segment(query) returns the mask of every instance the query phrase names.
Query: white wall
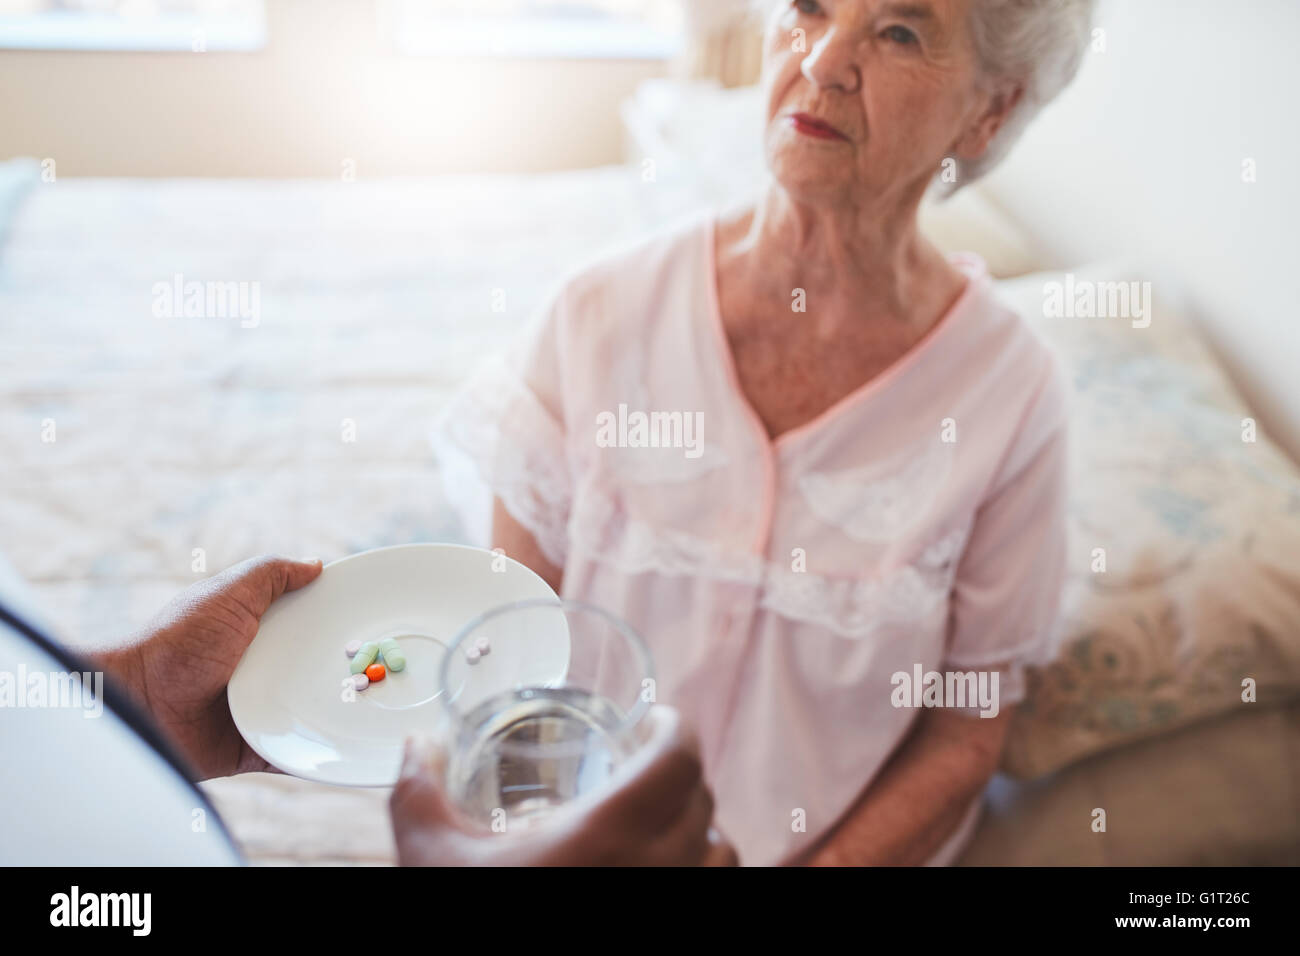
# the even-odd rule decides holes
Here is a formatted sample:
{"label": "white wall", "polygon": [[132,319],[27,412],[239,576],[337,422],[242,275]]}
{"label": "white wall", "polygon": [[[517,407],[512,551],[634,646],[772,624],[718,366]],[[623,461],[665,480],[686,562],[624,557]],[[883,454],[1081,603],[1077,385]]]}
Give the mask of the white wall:
{"label": "white wall", "polygon": [[[1090,53],[1078,82],[1034,124],[1025,140],[986,186],[1006,209],[1045,238],[1060,264],[1133,255],[1151,266],[1153,280],[1172,272],[1184,280],[1205,330],[1268,431],[1300,460],[1300,309],[1296,308],[1300,261],[1296,231],[1300,214],[1300,107],[1300,3],[1295,0],[1111,0],[1102,6],[1098,25],[1106,31],[1107,51]],[[1258,182],[1243,183],[1241,167],[1247,157],[1256,161]]]}
{"label": "white wall", "polygon": [[403,56],[381,32],[378,0],[268,0],[268,46],[255,53],[171,53],[0,51],[0,159],[22,155],[55,159],[59,176],[338,177],[347,158],[359,177],[474,171],[542,171],[618,162],[623,142],[617,107],[646,78],[664,74],[666,63],[654,61],[459,58]]}

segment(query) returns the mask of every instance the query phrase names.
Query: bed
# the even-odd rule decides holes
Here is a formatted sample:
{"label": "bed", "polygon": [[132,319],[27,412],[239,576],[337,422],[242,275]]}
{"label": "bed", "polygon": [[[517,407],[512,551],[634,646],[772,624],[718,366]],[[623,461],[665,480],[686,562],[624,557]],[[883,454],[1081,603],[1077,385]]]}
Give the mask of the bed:
{"label": "bed", "polygon": [[[68,642],[85,647],[122,639],[187,584],[251,555],[274,551],[333,558],[383,544],[461,540],[428,447],[428,425],[476,360],[502,347],[562,275],[611,247],[728,198],[717,181],[635,166],[528,177],[462,177],[384,182],[30,181],[11,209],[0,260],[0,547],[31,583]],[[1126,582],[1099,593],[1086,568],[1075,573],[1060,641],[1060,665],[1042,675],[967,862],[1300,862],[1300,680],[1300,570],[1268,549],[1300,541],[1300,484],[1290,463],[1273,450],[1231,466],[1204,495],[1246,488],[1259,507],[1232,520],[1234,547],[1246,536],[1280,584],[1257,610],[1197,606],[1198,577],[1156,555],[1187,546],[1144,530],[1159,545],[1125,564]],[[384,791],[340,790],[276,775],[251,775],[205,785],[253,863],[391,863]],[[1175,337],[1153,352],[1123,353],[1101,333],[1073,330],[1057,337],[1094,418],[1092,462],[1106,418],[1135,389],[1225,420],[1235,399]],[[184,281],[257,283],[257,321],[158,316],[159,287]],[[952,245],[979,244],[1004,277],[1026,272],[1029,247],[984,207],[969,206],[933,227]],[[1268,708],[1234,714],[1235,675],[1254,666],[1267,677]],[[1004,286],[1013,303],[1032,311],[1043,280],[1030,275]],[[1206,415],[1159,414],[1150,419],[1173,436],[1202,427]],[[1105,494],[1077,498],[1076,529],[1105,512]],[[1099,841],[1087,825],[1097,805],[1112,806],[1112,838]],[[1159,611],[1210,616],[1199,632],[1180,618],[1161,632]],[[1115,472],[1147,476],[1169,462],[1159,456]],[[1207,748],[1232,758],[1228,764],[1205,761]],[[1148,502],[1157,511],[1180,506],[1167,498]],[[1191,786],[1209,797],[1179,803]]]}
{"label": "bed", "polygon": [[[382,183],[63,180],[47,184],[30,168],[22,200],[11,194],[8,240],[0,253],[0,548],[30,582],[66,641],[84,647],[121,640],[189,583],[251,555],[282,551],[331,559],[380,545],[459,539],[426,438],[440,404],[479,358],[502,346],[563,274],[604,249],[688,214],[704,200],[696,183],[645,180],[637,169],[609,168],[539,177],[464,177]],[[334,790],[276,775],[211,783],[211,791],[253,862],[386,862],[392,853],[382,792]],[[155,286],[179,276],[190,282],[258,282],[260,321],[156,317]],[[374,826],[336,826],[343,818],[370,820]]]}

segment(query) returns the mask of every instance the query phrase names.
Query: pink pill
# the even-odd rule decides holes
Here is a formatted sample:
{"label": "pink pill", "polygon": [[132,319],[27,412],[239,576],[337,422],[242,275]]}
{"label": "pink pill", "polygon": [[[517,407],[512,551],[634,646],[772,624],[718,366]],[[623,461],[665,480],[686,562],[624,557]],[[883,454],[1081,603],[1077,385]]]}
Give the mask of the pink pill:
{"label": "pink pill", "polygon": [[345,646],[345,654],[350,658],[354,657],[359,651],[362,645],[361,640],[351,640]]}
{"label": "pink pill", "polygon": [[475,648],[481,656],[485,656],[489,654],[491,650],[489,640],[485,637],[481,637],[476,640]]}
{"label": "pink pill", "polygon": [[370,682],[369,678],[363,673],[362,674],[352,675],[351,679],[356,690],[359,691],[365,690],[368,686]]}
{"label": "pink pill", "polygon": [[467,661],[472,665],[477,664],[481,658],[481,654],[477,647],[470,647],[465,653]]}

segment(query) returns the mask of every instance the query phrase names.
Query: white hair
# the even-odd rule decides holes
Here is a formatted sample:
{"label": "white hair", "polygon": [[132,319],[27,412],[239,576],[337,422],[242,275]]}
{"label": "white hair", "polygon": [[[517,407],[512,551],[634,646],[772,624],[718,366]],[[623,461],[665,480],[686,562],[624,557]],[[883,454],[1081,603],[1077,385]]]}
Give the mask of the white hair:
{"label": "white hair", "polygon": [[972,7],[972,36],[984,79],[996,83],[1010,82],[1021,86],[1023,94],[980,158],[973,160],[958,159],[957,182],[945,191],[949,192],[986,174],[1006,156],[1035,116],[1068,86],[1079,70],[1090,39],[1095,5],[1094,0],[974,0]]}
{"label": "white hair", "polygon": [[[1007,155],[1034,117],[1070,83],[1081,66],[1091,35],[1096,0],[972,0],[970,28],[983,82],[991,85],[1016,84],[1023,90],[1020,98],[982,156],[974,160],[956,159],[957,173],[954,183],[938,183],[940,192],[949,194],[987,173]],[[755,10],[771,14],[785,0],[753,0]]]}

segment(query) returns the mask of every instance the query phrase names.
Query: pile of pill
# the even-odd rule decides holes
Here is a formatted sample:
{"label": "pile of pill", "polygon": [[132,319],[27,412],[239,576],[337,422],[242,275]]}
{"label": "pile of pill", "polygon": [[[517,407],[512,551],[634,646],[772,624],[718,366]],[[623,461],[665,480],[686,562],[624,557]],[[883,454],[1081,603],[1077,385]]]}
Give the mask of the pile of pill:
{"label": "pile of pill", "polygon": [[363,642],[355,639],[344,646],[345,653],[351,660],[350,670],[351,674],[350,679],[355,690],[364,690],[373,682],[377,682],[384,679],[388,671],[399,672],[406,668],[406,660],[404,654],[394,638],[387,638],[378,642]]}
{"label": "pile of pill", "polygon": [[473,665],[477,664],[482,657],[490,654],[490,643],[486,637],[479,637],[474,645],[467,648],[465,652],[466,658],[469,664]]}

